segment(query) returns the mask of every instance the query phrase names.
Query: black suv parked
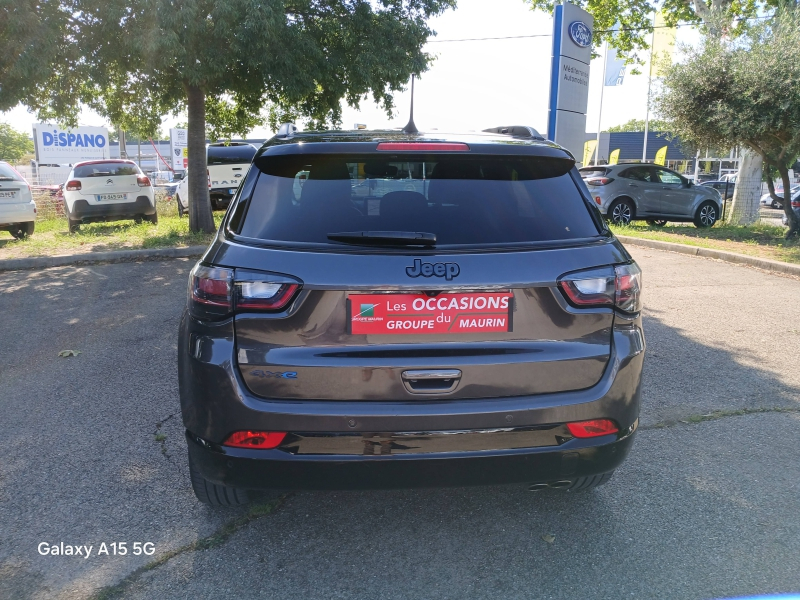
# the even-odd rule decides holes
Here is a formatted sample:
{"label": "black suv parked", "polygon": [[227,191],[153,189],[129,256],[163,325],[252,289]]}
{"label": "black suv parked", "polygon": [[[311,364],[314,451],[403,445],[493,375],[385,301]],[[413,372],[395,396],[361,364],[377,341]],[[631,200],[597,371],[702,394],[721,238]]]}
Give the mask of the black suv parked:
{"label": "black suv parked", "polygon": [[586,489],[604,483],[628,454],[638,422],[644,343],[641,322],[641,271],[606,227],[567,151],[549,142],[498,135],[458,135],[361,132],[292,133],[271,139],[258,151],[214,241],[191,272],[187,307],[180,325],[179,354],[180,394],[194,491],[203,502],[226,505],[244,503],[251,489],[325,489],[523,483],[538,488]]}

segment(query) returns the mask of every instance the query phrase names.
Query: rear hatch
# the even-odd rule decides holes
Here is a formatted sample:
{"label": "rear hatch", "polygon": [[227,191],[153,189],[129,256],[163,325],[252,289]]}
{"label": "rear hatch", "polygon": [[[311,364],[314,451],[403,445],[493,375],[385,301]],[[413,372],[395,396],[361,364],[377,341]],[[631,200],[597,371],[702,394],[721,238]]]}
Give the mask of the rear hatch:
{"label": "rear hatch", "polygon": [[209,145],[207,151],[209,179],[212,190],[221,192],[227,195],[232,195],[243,179],[256,152],[256,148],[249,144],[243,143],[225,145]]}
{"label": "rear hatch", "polygon": [[611,252],[599,220],[579,190],[572,159],[565,156],[491,156],[468,151],[433,152],[374,152],[370,154],[262,154],[249,174],[226,225],[236,242],[224,245],[214,262],[229,267],[237,306],[235,329],[238,366],[246,386],[259,397],[280,399],[383,400],[469,399],[559,392],[592,387],[601,377],[611,356],[612,308],[574,309],[556,285],[561,274],[625,259]]}
{"label": "rear hatch", "polygon": [[134,163],[109,161],[105,162],[97,161],[74,166],[72,179],[80,181],[80,189],[76,192],[94,204],[111,204],[129,202],[134,202],[141,192],[138,178],[143,176],[138,166]]}
{"label": "rear hatch", "polygon": [[32,198],[29,186],[22,175],[9,165],[5,163],[0,163],[0,204],[5,205],[23,203],[29,203]]}

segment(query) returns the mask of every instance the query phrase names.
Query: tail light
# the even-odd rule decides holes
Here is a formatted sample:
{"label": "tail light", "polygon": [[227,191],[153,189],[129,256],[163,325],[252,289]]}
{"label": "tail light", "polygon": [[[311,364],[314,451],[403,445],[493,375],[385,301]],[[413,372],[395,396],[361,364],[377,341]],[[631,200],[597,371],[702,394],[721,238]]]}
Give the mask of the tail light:
{"label": "tail light", "polygon": [[137,182],[140,188],[141,187],[149,187],[151,184],[150,178],[144,175],[140,175],[138,176],[137,177]]}
{"label": "tail light", "polygon": [[798,200],[792,200],[791,203],[792,208],[800,208],[800,199]]}
{"label": "tail light", "polygon": [[278,447],[283,441],[288,432],[275,432],[253,431],[238,431],[233,433],[223,442],[223,446],[241,448],[264,449],[272,449]]}
{"label": "tail light", "polygon": [[614,421],[607,419],[596,419],[586,421],[567,423],[567,427],[573,437],[580,438],[591,438],[618,433],[619,429]]}
{"label": "tail light", "polygon": [[192,270],[189,280],[189,304],[191,313],[199,319],[218,319],[226,317],[238,310],[257,311],[280,311],[287,306],[300,288],[300,283],[289,280],[284,276],[249,270],[240,270],[236,272],[232,269],[205,266],[198,263]]}
{"label": "tail light", "polygon": [[596,196],[594,200],[597,205],[601,205],[602,201],[600,196]]}
{"label": "tail light", "polygon": [[609,184],[615,180],[613,178],[605,177],[591,177],[593,178],[588,178],[583,181],[588,185],[595,186],[603,186]]}
{"label": "tail light", "polygon": [[580,308],[612,307],[622,312],[630,314],[638,313],[641,309],[641,271],[635,263],[573,273],[562,277],[557,284],[571,305]]}
{"label": "tail light", "polygon": [[81,184],[81,182],[77,180],[72,180],[67,182],[65,189],[68,191],[79,191],[82,189]]}
{"label": "tail light", "polygon": [[208,169],[207,171],[207,177],[208,189],[212,189],[211,188],[210,172]]}

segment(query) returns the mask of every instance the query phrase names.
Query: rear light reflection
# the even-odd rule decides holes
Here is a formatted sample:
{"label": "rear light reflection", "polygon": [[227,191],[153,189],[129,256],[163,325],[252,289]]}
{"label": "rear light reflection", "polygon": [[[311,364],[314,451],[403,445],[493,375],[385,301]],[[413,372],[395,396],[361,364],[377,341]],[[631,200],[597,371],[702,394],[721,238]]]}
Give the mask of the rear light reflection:
{"label": "rear light reflection", "polygon": [[68,181],[65,187],[66,191],[80,191],[81,189],[81,182],[77,180],[70,180],[72,181]]}
{"label": "rear light reflection", "polygon": [[631,314],[639,312],[641,308],[641,271],[635,263],[610,267],[569,274],[561,279],[558,284],[569,303],[578,308],[605,307],[612,306],[620,311]]}
{"label": "rear light reflection", "polygon": [[618,433],[618,426],[611,419],[596,419],[586,421],[567,423],[567,427],[573,437],[578,438],[591,438]]}
{"label": "rear light reflection", "polygon": [[[233,269],[205,266],[198,263],[191,272],[189,285],[190,309],[193,315],[202,319],[212,319],[226,317],[235,310],[279,311],[287,306],[301,287],[299,283],[269,281],[271,275],[254,271],[244,271],[241,276],[242,280],[236,281]],[[257,276],[263,276],[265,280],[257,280]]]}
{"label": "rear light reflection", "polygon": [[251,282],[236,282],[236,308],[248,309],[277,310],[286,306],[299,288],[299,284],[260,282],[253,281]]}
{"label": "rear light reflection", "polygon": [[240,448],[263,449],[272,449],[278,447],[283,441],[288,432],[275,432],[253,431],[239,431],[232,434],[223,442],[223,446]]}

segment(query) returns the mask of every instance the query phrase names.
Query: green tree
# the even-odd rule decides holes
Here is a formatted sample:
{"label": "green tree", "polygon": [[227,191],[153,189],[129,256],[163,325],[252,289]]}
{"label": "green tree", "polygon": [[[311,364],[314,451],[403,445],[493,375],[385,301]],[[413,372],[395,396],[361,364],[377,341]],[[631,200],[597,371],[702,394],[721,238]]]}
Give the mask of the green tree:
{"label": "green tree", "polygon": [[34,148],[33,142],[29,138],[27,134],[18,131],[6,123],[0,122],[0,159],[8,161],[16,161],[20,159],[24,156],[33,152]]}
{"label": "green tree", "polygon": [[[68,125],[75,122],[81,102],[93,107],[118,126],[141,136],[152,135],[160,125],[162,114],[188,112],[189,192],[190,229],[214,232],[206,179],[205,150],[207,101],[232,100],[235,121],[243,122],[242,115],[257,116],[264,106],[275,106],[280,113],[302,115],[314,127],[340,124],[342,99],[354,107],[370,96],[390,114],[393,109],[393,94],[404,88],[412,73],[425,72],[433,58],[421,49],[432,32],[427,19],[455,6],[455,0],[195,0],[178,3],[171,0],[62,0],[37,22],[57,38],[53,41],[37,36],[30,44],[34,51],[41,44],[54,44],[47,54],[46,80],[34,87],[19,80],[7,87],[4,80],[0,106],[21,102]],[[17,27],[11,37],[21,38],[24,28]],[[18,0],[0,0],[10,7]]]}
{"label": "green tree", "polygon": [[[631,62],[642,63],[641,51],[649,48],[650,35],[653,30],[652,17],[655,11],[662,9],[667,27],[682,23],[695,23],[715,37],[739,35],[746,26],[745,19],[757,16],[760,9],[766,6],[775,6],[785,0],[662,0],[584,0],[569,0],[574,4],[588,11],[594,18],[593,46],[598,48],[605,42],[628,56]],[[552,13],[559,0],[524,0],[532,9]],[[612,31],[617,25],[619,30]]]}
{"label": "green tree", "polygon": [[[780,174],[784,190],[790,190],[789,169],[800,154],[800,9],[786,8],[778,11],[773,19],[754,26],[736,40],[707,37],[699,48],[688,51],[685,61],[670,68],[664,80],[664,92],[656,103],[659,114],[670,122],[672,132],[698,147],[732,147],[741,143],[764,161],[768,184],[774,195],[771,172],[773,168]],[[788,238],[799,235],[800,227],[789,202],[782,202],[789,222]]]}
{"label": "green tree", "polygon": [[[632,119],[620,125],[609,127],[606,131],[610,133],[621,132],[643,132],[645,128],[645,123],[643,119]],[[652,132],[669,132],[669,126],[666,121],[660,120],[650,119],[648,129]]]}

